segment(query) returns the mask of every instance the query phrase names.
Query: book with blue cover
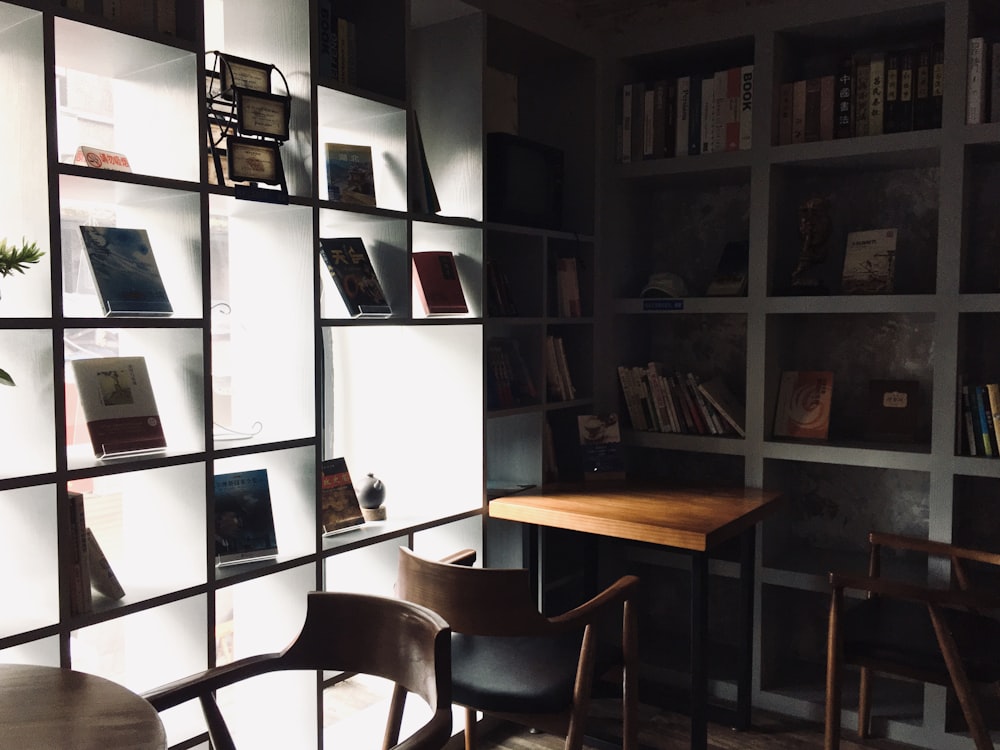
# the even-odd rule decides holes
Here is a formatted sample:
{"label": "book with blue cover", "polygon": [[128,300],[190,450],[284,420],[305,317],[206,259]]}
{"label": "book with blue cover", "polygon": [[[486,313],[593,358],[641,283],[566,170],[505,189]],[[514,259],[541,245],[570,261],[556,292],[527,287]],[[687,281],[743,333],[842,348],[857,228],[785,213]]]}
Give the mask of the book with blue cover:
{"label": "book with blue cover", "polygon": [[214,475],[215,554],[219,566],[277,557],[278,548],[273,517],[267,469],[257,469]]}
{"label": "book with blue cover", "polygon": [[173,311],[154,256],[146,230],[142,229],[92,226],[81,226],[80,228],[96,287],[106,316],[170,316]]}
{"label": "book with blue cover", "polygon": [[327,174],[328,200],[363,206],[376,206],[376,196],[374,179],[372,150],[370,146],[349,144],[327,143],[325,147]]}

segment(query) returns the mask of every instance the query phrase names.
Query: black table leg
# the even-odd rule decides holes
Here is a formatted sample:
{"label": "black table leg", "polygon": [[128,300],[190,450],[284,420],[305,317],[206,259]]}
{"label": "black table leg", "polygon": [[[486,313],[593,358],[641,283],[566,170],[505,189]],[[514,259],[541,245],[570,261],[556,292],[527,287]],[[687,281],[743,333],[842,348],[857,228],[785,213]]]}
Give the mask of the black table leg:
{"label": "black table leg", "polygon": [[744,730],[749,728],[751,721],[753,654],[753,624],[755,565],[755,552],[756,530],[754,526],[741,533],[740,544],[740,564],[738,625],[739,639],[737,686],[737,699],[735,729]]}
{"label": "black table leg", "polygon": [[691,740],[690,747],[694,750],[706,750],[707,746],[708,675],[707,670],[708,644],[708,554],[704,552],[692,552],[691,559],[691,651],[690,657],[691,679]]}

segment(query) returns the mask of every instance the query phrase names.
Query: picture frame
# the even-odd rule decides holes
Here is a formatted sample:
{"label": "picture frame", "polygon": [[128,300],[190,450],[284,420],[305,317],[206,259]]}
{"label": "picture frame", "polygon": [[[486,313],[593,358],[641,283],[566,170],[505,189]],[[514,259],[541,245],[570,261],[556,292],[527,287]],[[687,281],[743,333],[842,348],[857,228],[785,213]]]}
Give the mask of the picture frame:
{"label": "picture frame", "polygon": [[271,94],[271,75],[272,65],[223,53],[217,53],[220,62],[221,96],[226,99],[233,99],[233,89],[239,88]]}
{"label": "picture frame", "polygon": [[283,166],[281,161],[279,143],[235,136],[230,136],[227,141],[228,178],[234,182],[250,182],[284,186]]}
{"label": "picture frame", "polygon": [[236,87],[235,92],[237,128],[241,135],[252,135],[276,139],[280,141],[287,141],[289,137],[290,107],[290,97]]}

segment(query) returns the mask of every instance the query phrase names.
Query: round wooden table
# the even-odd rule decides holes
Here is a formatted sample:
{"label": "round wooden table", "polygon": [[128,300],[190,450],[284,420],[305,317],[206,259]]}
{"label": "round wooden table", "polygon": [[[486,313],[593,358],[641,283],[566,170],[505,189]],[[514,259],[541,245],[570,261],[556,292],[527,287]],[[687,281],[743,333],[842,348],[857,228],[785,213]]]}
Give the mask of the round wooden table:
{"label": "round wooden table", "polygon": [[118,684],[98,676],[60,668],[30,665],[0,664],[0,737],[2,746],[24,750],[110,750],[120,748],[132,750],[163,750],[167,747],[165,731],[156,710],[145,699]]}

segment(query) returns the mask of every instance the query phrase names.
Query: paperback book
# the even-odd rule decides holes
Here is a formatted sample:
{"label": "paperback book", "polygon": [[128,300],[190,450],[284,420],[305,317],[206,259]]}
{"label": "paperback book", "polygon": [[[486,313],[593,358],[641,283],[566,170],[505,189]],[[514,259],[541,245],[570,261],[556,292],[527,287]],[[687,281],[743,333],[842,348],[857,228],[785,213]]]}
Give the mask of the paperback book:
{"label": "paperback book", "polygon": [[412,259],[415,275],[416,286],[423,309],[427,315],[468,313],[468,309],[454,256],[450,251],[427,251],[413,254]]}
{"label": "paperback book", "polygon": [[787,437],[826,440],[829,432],[833,374],[829,371],[787,371],[782,373],[773,432],[776,437]]}
{"label": "paperback book", "polygon": [[145,359],[140,356],[127,356],[74,360],[72,364],[79,396],[95,456],[101,458],[163,451],[167,446]]}
{"label": "paperback book", "polygon": [[578,431],[583,467],[583,475],[585,480],[604,479],[623,479],[625,475],[625,463],[618,416],[614,413],[605,415],[577,415]]}
{"label": "paperback book", "polygon": [[164,316],[172,314],[173,310],[162,281],[146,230],[140,229],[109,227],[81,226],[80,228],[90,266],[105,315],[110,316],[135,316],[139,315]]}
{"label": "paperback book", "polygon": [[872,441],[911,442],[917,440],[919,424],[919,383],[914,380],[885,380],[879,379],[869,381],[869,401],[868,405],[866,437]]}
{"label": "paperback book", "polygon": [[328,200],[357,205],[376,206],[376,197],[371,146],[361,145],[326,143],[325,147],[327,174]]}
{"label": "paperback book", "polygon": [[320,252],[326,266],[349,312],[352,317],[387,317],[392,313],[362,239],[358,236],[345,238],[320,238]]}
{"label": "paperback book", "polygon": [[321,520],[324,536],[351,530],[364,525],[365,519],[344,457],[323,460],[321,467]]}
{"label": "paperback book", "polygon": [[126,593],[98,542],[92,530],[88,527],[86,531],[86,540],[89,562],[90,586],[105,597],[115,601],[124,598]]}
{"label": "paperback book", "polygon": [[841,291],[845,294],[889,294],[893,292],[897,232],[896,228],[888,228],[853,232],[848,234],[842,278]]}
{"label": "paperback book", "polygon": [[724,247],[713,278],[706,290],[706,296],[744,296],[747,290],[749,255],[749,243],[745,241],[727,242]]}
{"label": "paperback book", "polygon": [[251,470],[219,474],[214,477],[214,500],[215,550],[217,565],[221,566],[277,557],[278,549],[272,511],[267,469]]}

